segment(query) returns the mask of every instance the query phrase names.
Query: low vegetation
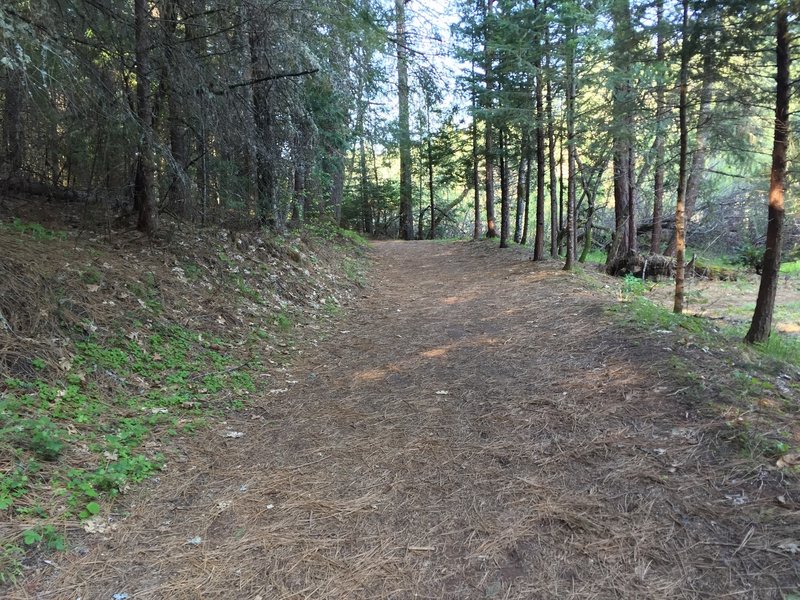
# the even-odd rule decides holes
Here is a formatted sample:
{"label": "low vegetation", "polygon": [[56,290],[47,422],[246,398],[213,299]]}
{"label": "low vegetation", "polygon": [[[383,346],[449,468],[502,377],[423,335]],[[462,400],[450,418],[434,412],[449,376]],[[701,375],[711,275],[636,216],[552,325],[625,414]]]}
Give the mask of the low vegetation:
{"label": "low vegetation", "polygon": [[[783,333],[779,330],[794,331],[800,320],[800,302],[785,302],[776,307],[777,329],[765,344],[746,345],[743,340],[757,290],[757,282],[752,276],[735,282],[696,280],[689,282],[689,312],[675,315],[670,306],[671,282],[654,283],[628,276],[617,282],[619,303],[614,309],[620,322],[642,329],[664,340],[663,344],[674,352],[671,363],[676,375],[685,381],[684,396],[696,399],[696,405],[719,421],[721,432],[748,457],[777,464],[800,473],[800,468],[794,458],[787,462],[785,457],[795,457],[800,450],[800,402],[800,340],[795,333]],[[781,293],[790,296],[800,291],[800,280],[791,274],[781,283]],[[722,297],[726,300],[725,306],[715,306],[715,300]],[[792,273],[791,262],[785,273]]]}
{"label": "low vegetation", "polygon": [[[144,251],[119,240],[114,251],[106,239],[79,240],[73,235],[16,219],[0,228],[0,247],[4,252],[0,307],[0,355],[3,377],[0,383],[0,512],[10,523],[0,549],[0,584],[12,582],[35,555],[64,549],[72,530],[102,531],[112,525],[115,499],[179,459],[182,439],[200,429],[221,428],[227,412],[244,408],[254,394],[265,393],[293,355],[295,340],[307,335],[324,336],[322,323],[332,315],[330,307],[345,304],[356,286],[363,284],[364,243],[357,235],[322,224],[282,237],[266,234],[239,235],[235,241],[220,231],[176,236],[170,244]],[[344,255],[344,264],[333,259]]]}

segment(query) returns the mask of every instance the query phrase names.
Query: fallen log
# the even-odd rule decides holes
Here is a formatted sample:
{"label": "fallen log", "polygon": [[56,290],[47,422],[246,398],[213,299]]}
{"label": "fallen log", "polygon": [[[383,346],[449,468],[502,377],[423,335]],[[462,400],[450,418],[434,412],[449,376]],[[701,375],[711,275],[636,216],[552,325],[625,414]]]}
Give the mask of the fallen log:
{"label": "fallen log", "polygon": [[90,199],[87,193],[65,188],[61,188],[43,183],[24,179],[12,179],[1,183],[0,188],[5,188],[6,191],[29,195],[42,196],[49,200],[55,200],[69,203],[72,202],[85,202]]}
{"label": "fallen log", "polygon": [[[675,269],[675,259],[664,255],[650,254],[646,255],[630,252],[612,260],[606,267],[606,273],[615,276],[621,276],[632,275],[642,279],[650,278],[657,280],[661,277],[673,277]],[[715,280],[730,281],[736,281],[739,274],[738,270],[721,266],[705,264],[695,256],[686,265],[686,271],[687,275]]]}
{"label": "fallen log", "polygon": [[636,277],[645,278],[649,277],[657,280],[660,277],[672,277],[674,274],[674,260],[668,257],[654,254],[646,255],[633,252],[629,252],[612,260],[606,267],[606,272],[611,275],[618,276],[632,275]]}

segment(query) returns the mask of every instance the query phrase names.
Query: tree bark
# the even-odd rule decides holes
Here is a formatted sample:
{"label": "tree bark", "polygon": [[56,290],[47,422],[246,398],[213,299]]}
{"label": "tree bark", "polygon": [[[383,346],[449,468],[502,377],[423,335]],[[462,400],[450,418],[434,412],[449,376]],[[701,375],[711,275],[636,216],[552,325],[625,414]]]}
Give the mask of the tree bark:
{"label": "tree bark", "polygon": [[506,146],[507,142],[507,136],[504,130],[500,129],[499,133],[500,139],[500,167],[501,189],[501,219],[500,248],[508,248],[510,224],[510,198],[509,179],[507,150]]}
{"label": "tree bark", "polygon": [[[555,126],[553,110],[552,84],[548,75],[546,86],[547,135],[548,139],[550,196],[551,226],[550,253],[552,258],[558,258],[558,240],[560,224],[556,172],[556,154],[555,149],[556,143]],[[545,25],[545,46],[546,50],[545,61],[545,72],[550,73],[550,40],[549,25]],[[543,176],[537,173],[537,182],[543,184]],[[537,154],[537,168],[542,174],[544,169],[538,166],[539,158]]]}
{"label": "tree bark", "polygon": [[568,48],[566,60],[566,115],[568,158],[567,226],[567,249],[564,270],[572,270],[576,259],[576,158],[577,152],[575,134],[575,106],[577,79],[575,69],[575,53],[573,41],[576,33],[575,25],[569,25],[566,43]]}
{"label": "tree bark", "polygon": [[406,31],[405,0],[395,0],[396,19],[399,122],[400,170],[400,213],[399,234],[401,239],[408,240],[413,240],[415,236],[414,230],[412,196],[412,165],[409,108],[408,55],[408,42]]}
{"label": "tree bark", "polygon": [[629,213],[631,206],[630,171],[632,125],[630,112],[632,108],[630,99],[631,93],[631,84],[629,80],[629,60],[628,45],[631,39],[630,5],[628,0],[613,0],[611,8],[614,24],[613,57],[612,61],[616,80],[614,84],[612,106],[615,230],[614,239],[608,255],[607,264],[617,257],[625,254],[631,247],[630,230],[628,219],[634,217]]}
{"label": "tree bark", "polygon": [[[658,72],[658,80],[656,88],[656,125],[654,195],[653,214],[653,230],[651,236],[650,250],[651,254],[659,254],[660,250],[662,230],[664,185],[666,167],[665,162],[665,122],[668,116],[668,111],[665,100],[665,92],[664,73]],[[656,59],[658,68],[661,69],[665,67],[666,45],[664,26],[664,0],[657,0],[656,6],[657,14],[657,40]]]}
{"label": "tree bark", "polygon": [[682,313],[684,300],[685,240],[684,234],[685,226],[685,199],[687,174],[688,133],[687,116],[689,47],[688,34],[688,15],[689,11],[688,0],[683,0],[682,39],[680,78],[680,98],[679,115],[680,137],[679,183],[676,207],[675,231],[676,247],[674,310],[676,314]]}
{"label": "tree bark", "polygon": [[532,160],[529,152],[525,158],[525,174],[524,197],[524,214],[522,239],[520,243],[523,245],[527,244],[529,238],[530,216],[531,179]]}
{"label": "tree bark", "polygon": [[[713,80],[715,76],[714,67],[713,52],[707,52],[703,59],[703,81],[700,93],[700,106],[695,137],[696,141],[691,164],[687,174],[687,183],[685,213],[685,220],[687,229],[695,209],[700,187],[704,176],[711,114]],[[664,254],[668,256],[674,256],[676,248],[675,233],[673,233]]]}
{"label": "tree bark", "polygon": [[515,218],[514,239],[515,243],[521,243],[523,238],[523,233],[526,233],[526,229],[525,222],[527,218],[525,197],[526,177],[525,167],[527,150],[527,146],[524,142],[520,151],[517,167],[516,205]]}
{"label": "tree bark", "polygon": [[777,13],[776,53],[777,59],[775,129],[769,198],[767,238],[758,296],[752,322],[745,338],[746,343],[766,342],[770,335],[781,260],[784,213],[784,189],[789,131],[789,111],[791,84],[790,79],[790,39],[788,25],[788,10],[782,6]]}
{"label": "tree bark", "polygon": [[486,194],[487,238],[497,237],[495,218],[495,189],[494,166],[494,137],[491,110],[493,106],[493,52],[491,48],[491,33],[489,25],[495,0],[486,0],[485,39],[484,54],[485,62],[484,66],[485,74],[485,90],[484,107],[487,111],[485,123],[485,143],[484,147],[485,159],[485,182]]}
{"label": "tree bark", "polygon": [[8,68],[7,73],[3,119],[3,149],[4,153],[3,160],[6,166],[5,176],[10,180],[21,179],[24,161],[24,132],[22,119],[24,102],[24,73],[22,68]]}
{"label": "tree bark", "polygon": [[152,111],[150,103],[150,76],[149,53],[150,42],[149,29],[149,10],[147,0],[135,0],[134,7],[135,57],[137,112],[140,129],[137,163],[134,192],[138,216],[137,229],[152,236],[157,230],[157,214],[154,190],[154,170],[152,152]]}
{"label": "tree bark", "polygon": [[472,179],[474,195],[474,214],[473,239],[478,240],[481,235],[481,214],[480,191],[480,171],[478,145],[478,127],[476,113],[478,105],[475,76],[475,64],[473,60],[472,67],[472,103],[473,113],[471,130],[472,136]]}

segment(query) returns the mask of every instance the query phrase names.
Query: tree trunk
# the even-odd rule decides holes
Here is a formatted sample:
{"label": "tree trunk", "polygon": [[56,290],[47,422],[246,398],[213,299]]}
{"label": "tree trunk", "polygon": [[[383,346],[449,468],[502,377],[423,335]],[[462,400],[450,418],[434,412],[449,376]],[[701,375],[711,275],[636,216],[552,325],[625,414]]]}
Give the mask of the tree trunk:
{"label": "tree trunk", "polygon": [[631,139],[628,144],[628,216],[627,223],[628,227],[627,238],[629,242],[627,249],[628,253],[638,251],[638,245],[636,225],[636,207],[637,189],[635,173],[635,153],[633,140]]}
{"label": "tree trunk", "polygon": [[[166,81],[162,82],[167,98],[168,122],[172,174],[169,187],[169,199],[174,213],[181,217],[190,216],[189,197],[189,178],[187,172],[190,161],[190,151],[186,121],[186,110],[184,106],[182,90],[179,89],[179,69],[175,49],[179,42],[176,38],[178,18],[177,3],[173,1],[164,2],[164,16],[162,23],[164,30],[164,41],[165,65],[164,74]],[[245,162],[250,170],[250,158],[248,154]]]}
{"label": "tree trunk", "polygon": [[[685,221],[688,228],[695,209],[700,187],[704,176],[711,112],[713,82],[715,75],[714,71],[713,52],[707,52],[703,59],[703,82],[700,93],[700,106],[695,137],[696,141],[691,166],[688,170],[687,177],[687,185],[685,203]],[[664,255],[673,256],[676,250],[675,232],[673,232]]]}
{"label": "tree trunk", "polygon": [[501,189],[501,221],[500,248],[508,248],[510,224],[510,199],[509,178],[507,152],[506,144],[508,139],[506,133],[502,128],[499,132],[500,138],[500,167]]}
{"label": "tree trunk", "polygon": [[485,57],[485,93],[484,106],[487,110],[487,115],[485,123],[485,171],[487,230],[486,237],[491,238],[497,237],[495,218],[494,140],[492,117],[489,113],[493,106],[493,52],[491,48],[491,34],[489,28],[489,24],[495,0],[486,0],[486,21],[484,53]]}
{"label": "tree trunk", "polygon": [[684,282],[685,240],[684,236],[685,224],[685,200],[687,173],[688,134],[687,115],[689,47],[688,34],[688,26],[689,0],[683,0],[682,39],[680,78],[680,98],[679,115],[680,137],[679,182],[676,210],[675,227],[676,249],[674,312],[678,314],[682,313],[684,300]]}
{"label": "tree trunk", "polygon": [[[545,121],[543,97],[543,90],[541,70],[537,68],[536,95],[536,167],[537,171],[536,184],[536,230],[534,254],[534,260],[543,260],[545,252],[545,171],[546,167],[545,160]],[[552,240],[551,247],[551,255],[557,254],[557,233],[554,229],[551,233]],[[557,227],[557,212],[554,206],[551,206],[551,227]],[[551,190],[554,190],[554,185],[551,180]],[[541,66],[539,60],[536,67]]]}
{"label": "tree trunk", "polygon": [[573,41],[575,37],[576,30],[575,25],[569,25],[566,43],[568,48],[566,60],[566,113],[568,160],[567,225],[567,249],[564,270],[572,270],[576,259],[576,157],[577,152],[575,134],[575,104],[577,80],[575,70],[575,53]]}
{"label": "tree trunk", "polygon": [[412,194],[412,165],[409,108],[408,55],[408,42],[406,31],[405,0],[395,0],[396,16],[398,89],[399,119],[400,173],[400,238],[406,240],[413,240],[415,236],[414,232]]}
{"label": "tree trunk", "polygon": [[608,255],[607,264],[616,258],[627,253],[633,242],[630,238],[630,228],[627,220],[634,218],[630,213],[631,204],[630,174],[632,123],[631,84],[629,80],[629,58],[628,46],[632,38],[629,0],[613,0],[611,5],[614,24],[613,57],[612,61],[615,77],[612,102],[613,153],[615,224],[614,240]]}
{"label": "tree trunk", "polygon": [[525,171],[526,153],[526,144],[523,142],[520,152],[517,168],[516,204],[514,238],[515,243],[521,243],[523,238],[523,234],[526,229],[525,222],[527,218],[525,196],[525,187],[526,175]]}
{"label": "tree trunk", "polygon": [[[558,258],[559,215],[558,194],[556,187],[556,137],[555,122],[553,118],[553,90],[552,85],[548,76],[546,89],[547,113],[547,144],[550,172],[550,257]],[[546,24],[544,33],[545,39],[545,72],[550,73],[550,27]],[[539,154],[536,158],[538,172],[535,177],[540,186],[544,183],[543,175],[538,174],[544,172],[543,165],[539,165]],[[537,192],[537,203],[538,201],[538,190]]]}
{"label": "tree trunk", "polygon": [[9,180],[22,179],[22,169],[24,162],[24,132],[22,119],[24,100],[24,73],[22,68],[8,68],[7,73],[3,119],[3,149],[4,153],[3,160],[6,166],[6,175]]}
{"label": "tree trunk", "polygon": [[138,215],[137,229],[150,235],[157,231],[157,214],[154,190],[154,170],[152,154],[152,133],[151,129],[152,115],[149,86],[150,76],[149,53],[150,40],[149,31],[149,13],[147,0],[134,0],[134,29],[135,37],[137,117],[139,122],[140,130],[136,173],[134,191]]}
{"label": "tree trunk", "polygon": [[434,167],[430,123],[430,109],[428,106],[427,117],[427,156],[428,178],[429,207],[430,209],[430,227],[428,239],[435,240],[436,226],[434,217],[435,211]]}
{"label": "tree trunk", "polygon": [[472,145],[472,179],[474,195],[474,212],[473,239],[478,240],[481,235],[481,216],[480,193],[480,171],[478,145],[478,127],[476,115],[478,106],[477,89],[475,73],[475,63],[473,59],[471,71],[472,77],[472,123],[471,127]]}
{"label": "tree trunk", "polygon": [[532,160],[529,152],[525,158],[525,175],[524,198],[524,216],[522,238],[520,243],[523,245],[527,244],[529,237],[530,215],[531,178]]}
{"label": "tree trunk", "polygon": [[777,76],[775,129],[769,197],[768,220],[766,247],[762,265],[762,274],[756,306],[751,324],[745,338],[746,343],[765,342],[770,335],[781,260],[783,223],[784,219],[784,189],[789,131],[789,111],[791,84],[790,79],[790,39],[788,27],[788,12],[786,8],[780,8],[777,15],[776,51],[777,59]]}
{"label": "tree trunk", "polygon": [[[665,91],[666,87],[663,78],[663,74],[659,72],[656,90],[656,125],[654,195],[653,214],[653,230],[651,235],[650,254],[659,254],[660,250],[662,230],[664,185],[666,167],[665,162],[665,123],[668,116],[668,111],[665,100]],[[657,14],[657,41],[656,60],[659,67],[665,66],[666,44],[664,28],[664,0],[657,0],[656,6]]]}
{"label": "tree trunk", "polygon": [[369,196],[369,182],[364,135],[363,126],[361,129],[361,135],[359,143],[360,165],[361,208],[362,212],[362,222],[364,232],[371,235],[373,232],[373,218],[372,209]]}

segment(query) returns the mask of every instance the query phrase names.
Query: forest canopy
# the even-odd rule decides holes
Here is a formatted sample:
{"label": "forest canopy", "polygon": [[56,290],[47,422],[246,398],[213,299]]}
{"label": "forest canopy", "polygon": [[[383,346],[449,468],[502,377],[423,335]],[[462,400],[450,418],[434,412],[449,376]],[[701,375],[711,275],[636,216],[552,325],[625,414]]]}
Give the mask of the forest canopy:
{"label": "forest canopy", "polygon": [[[323,218],[371,235],[413,238],[483,235],[532,245],[537,259],[566,252],[583,261],[595,249],[614,257],[624,250],[675,255],[675,214],[680,173],[681,68],[685,58],[686,125],[685,216],[689,246],[759,259],[766,233],[766,200],[774,131],[775,63],[775,16],[782,1],[670,2],[663,0],[456,0],[434,3],[394,0],[260,1],[233,4],[207,0],[140,0],[120,2],[10,0],[0,8],[0,99],[3,137],[0,181],[7,192],[32,194],[63,202],[85,202],[95,213],[135,222],[142,231],[157,232],[159,217],[197,225],[220,224],[230,228],[277,227]],[[786,181],[786,252],[793,253],[798,242],[795,202],[797,146],[790,143]],[[798,20],[792,14],[788,19],[792,52]]]}

